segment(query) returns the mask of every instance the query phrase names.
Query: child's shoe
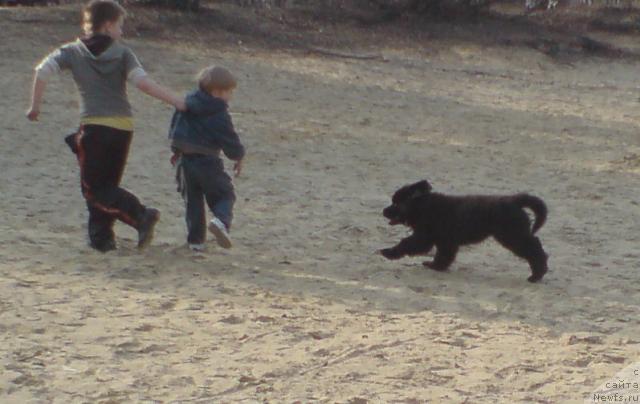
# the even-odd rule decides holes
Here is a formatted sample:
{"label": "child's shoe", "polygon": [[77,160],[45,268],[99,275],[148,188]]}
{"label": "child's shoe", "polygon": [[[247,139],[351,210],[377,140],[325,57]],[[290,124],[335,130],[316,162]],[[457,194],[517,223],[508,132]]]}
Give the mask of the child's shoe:
{"label": "child's shoe", "polygon": [[219,246],[227,249],[232,247],[232,243],[227,230],[226,225],[222,222],[216,217],[211,219],[208,227],[209,231],[214,235]]}
{"label": "child's shoe", "polygon": [[205,250],[206,249],[204,244],[189,244],[189,248],[191,251],[198,252],[204,252]]}

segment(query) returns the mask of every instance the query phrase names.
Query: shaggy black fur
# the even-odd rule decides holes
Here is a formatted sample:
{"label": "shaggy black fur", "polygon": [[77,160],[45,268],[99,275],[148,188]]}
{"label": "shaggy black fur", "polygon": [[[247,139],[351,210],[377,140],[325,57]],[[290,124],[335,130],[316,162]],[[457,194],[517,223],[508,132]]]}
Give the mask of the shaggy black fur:
{"label": "shaggy black fur", "polygon": [[[404,256],[425,255],[435,246],[437,250],[433,262],[424,262],[424,265],[438,271],[445,271],[454,260],[460,246],[478,243],[492,236],[502,245],[518,256],[527,260],[531,268],[532,274],[527,280],[534,282],[541,280],[547,271],[547,255],[543,249],[540,240],[533,235],[545,224],[547,209],[542,199],[526,194],[503,196],[451,196],[431,192],[432,186],[425,180],[401,188],[392,196],[392,204],[383,210],[383,215],[389,220],[391,225],[403,224],[413,229],[413,234],[395,246],[381,250],[381,254],[388,259],[398,259]],[[532,209],[536,217],[532,228],[528,215],[523,208]]]}

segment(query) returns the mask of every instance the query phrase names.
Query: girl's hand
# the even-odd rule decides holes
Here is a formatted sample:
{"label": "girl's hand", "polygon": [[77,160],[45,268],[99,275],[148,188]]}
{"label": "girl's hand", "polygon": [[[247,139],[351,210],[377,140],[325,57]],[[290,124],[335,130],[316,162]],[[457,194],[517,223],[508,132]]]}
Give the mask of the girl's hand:
{"label": "girl's hand", "polygon": [[239,160],[235,162],[233,169],[234,173],[236,178],[240,176],[242,171],[243,165],[243,160]]}
{"label": "girl's hand", "polygon": [[32,107],[29,110],[26,115],[27,117],[30,121],[38,121],[38,117],[40,112],[38,108]]}
{"label": "girl's hand", "polygon": [[180,99],[176,104],[175,106],[177,110],[181,112],[185,112],[187,110],[186,103],[185,99]]}
{"label": "girl's hand", "polygon": [[40,108],[42,100],[46,86],[46,82],[39,78],[37,73],[36,73],[33,84],[31,101],[29,110],[26,115],[30,121],[37,121],[40,112]]}

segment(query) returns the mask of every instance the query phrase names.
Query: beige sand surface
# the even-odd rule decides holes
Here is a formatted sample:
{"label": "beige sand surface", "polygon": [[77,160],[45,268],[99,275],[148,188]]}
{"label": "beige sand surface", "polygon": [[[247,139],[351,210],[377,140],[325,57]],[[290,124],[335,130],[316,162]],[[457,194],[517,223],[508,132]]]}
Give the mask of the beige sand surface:
{"label": "beige sand surface", "polygon": [[[69,76],[53,82],[48,90],[40,123],[32,124],[24,118],[32,65],[49,50],[76,34],[68,16],[42,11],[0,10],[0,137],[0,403],[104,403],[137,402],[269,403],[577,402],[621,369],[638,360],[640,288],[639,258],[640,114],[637,64],[590,59],[571,66],[554,63],[535,51],[483,47],[462,42],[448,51],[430,53],[426,44],[381,50],[388,62],[339,59],[242,45],[202,48],[203,40],[187,43],[136,37],[128,41],[156,79],[185,92],[195,71],[213,61],[237,71],[241,84],[231,110],[249,150],[244,176],[236,182],[238,197],[233,235],[236,247],[227,253],[211,245],[206,255],[186,251],[182,204],[175,190],[165,137],[171,109],[133,91],[137,128],[124,185],[164,213],[153,246],[141,253],[134,248],[136,232],[118,224],[119,251],[103,255],[86,248],[84,203],[80,195],[76,163],[61,139],[76,123],[76,94]],[[550,272],[541,284],[527,284],[528,266],[492,241],[463,251],[448,274],[424,270],[418,258],[388,263],[373,253],[404,236],[405,230],[388,226],[379,213],[396,187],[425,176],[438,191],[461,194],[531,192],[546,199],[551,213],[539,236],[550,255]]]}

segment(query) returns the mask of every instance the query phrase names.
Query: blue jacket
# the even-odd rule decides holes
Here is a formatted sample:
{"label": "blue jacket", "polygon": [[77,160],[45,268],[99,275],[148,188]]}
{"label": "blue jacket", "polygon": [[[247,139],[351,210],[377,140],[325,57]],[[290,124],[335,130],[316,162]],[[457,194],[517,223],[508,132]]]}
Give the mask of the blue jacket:
{"label": "blue jacket", "polygon": [[195,90],[187,95],[186,100],[187,112],[176,111],[173,116],[169,133],[169,137],[172,142],[172,148],[187,154],[201,154],[218,156],[221,149],[230,160],[239,160],[244,157],[245,151],[233,126],[231,118],[228,112],[228,105],[224,100],[215,97],[201,90]]}

